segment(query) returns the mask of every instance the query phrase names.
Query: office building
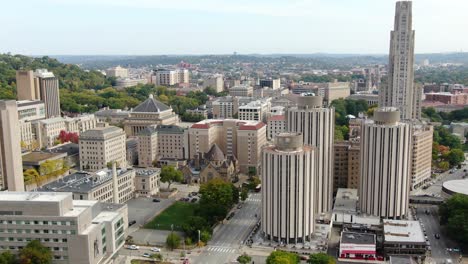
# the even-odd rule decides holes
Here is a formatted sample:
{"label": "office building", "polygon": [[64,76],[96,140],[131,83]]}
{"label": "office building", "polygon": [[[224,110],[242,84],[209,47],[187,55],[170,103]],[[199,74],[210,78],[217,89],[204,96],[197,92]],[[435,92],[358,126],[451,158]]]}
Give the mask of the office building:
{"label": "office building", "polygon": [[267,126],[267,139],[269,140],[273,140],[275,136],[281,133],[286,132],[286,127],[285,116],[283,115],[274,115],[269,118],[268,117]]}
{"label": "office building", "polygon": [[348,99],[355,100],[363,100],[367,102],[368,106],[377,105],[378,105],[379,101],[379,96],[378,94],[368,93],[357,93],[355,94],[351,94],[348,98]]}
{"label": "office building", "polygon": [[240,106],[245,105],[256,100],[252,97],[245,97],[227,96],[224,97],[220,97],[215,99],[212,103],[212,108],[213,118],[216,119],[233,118],[238,115],[238,111]]}
{"label": "office building", "polygon": [[266,143],[266,124],[256,121],[246,121],[231,119],[226,119],[222,120],[216,119],[209,119],[197,123],[191,126],[188,131],[189,143],[190,159],[192,159],[200,153],[207,153],[215,143],[216,143],[226,156],[233,157],[237,157],[241,172],[246,173],[253,172],[255,175],[259,170],[260,163],[261,149]]}
{"label": "office building", "polygon": [[157,69],[152,77],[152,83],[153,83],[158,86],[173,86],[177,84],[185,83],[189,83],[190,80],[189,75],[189,71],[186,69],[167,70],[165,69]]}
{"label": "office building", "polygon": [[270,78],[271,79],[260,79],[259,81],[259,85],[261,88],[266,87],[268,87],[275,90],[281,88],[281,81],[278,77],[278,79],[274,79]]}
{"label": "office building", "polygon": [[168,106],[157,100],[156,100],[152,94],[150,94],[148,99],[147,99],[129,112],[127,117],[125,117],[123,121],[124,127],[125,132],[127,136],[135,136],[147,126],[155,124],[168,125],[176,125],[179,121],[179,116],[173,111],[172,107]]}
{"label": "office building", "polygon": [[315,208],[319,213],[328,212],[332,209],[333,187],[333,160],[334,156],[333,149],[335,118],[335,113],[334,108],[328,108],[322,107],[322,97],[318,96],[299,96],[295,98],[297,104],[286,109],[286,123],[288,132],[302,133],[304,144],[317,147],[317,179],[314,192],[317,196],[315,200],[316,204]]}
{"label": "office building", "polygon": [[361,134],[361,170],[360,189],[359,187],[360,206],[362,213],[378,216],[385,218],[398,219],[406,217],[408,213],[411,169],[411,157],[412,137],[410,125],[406,123],[400,122],[400,112],[395,108],[380,108],[374,112],[374,116],[373,120],[366,120],[363,124]]}
{"label": "office building", "polygon": [[433,135],[433,127],[429,125],[413,123],[412,130],[412,149],[411,153],[412,157],[411,170],[411,190],[417,189],[421,187],[431,180],[432,172],[431,168],[432,164],[432,157]]}
{"label": "office building", "polygon": [[16,101],[12,100],[0,100],[0,190],[19,191],[24,191],[23,173],[21,151],[20,139],[18,114]]}
{"label": "office building", "polygon": [[36,80],[33,71],[29,70],[30,71],[17,70],[16,75],[17,99],[20,101],[25,100],[39,100],[40,98],[40,94],[39,87],[36,83]]}
{"label": "office building", "polygon": [[238,111],[238,117],[240,120],[244,120],[261,121],[265,123],[267,122],[267,119],[270,113],[271,105],[271,98],[264,98],[266,99],[261,99],[250,102],[241,106],[239,106]]}
{"label": "office building", "polygon": [[98,127],[84,132],[80,134],[79,142],[80,154],[80,166],[81,170],[91,170],[96,171],[107,167],[112,162],[116,162],[120,168],[124,168],[127,166],[126,155],[126,137],[124,131],[120,128],[112,126],[107,126],[105,127]]}
{"label": "office building", "polygon": [[123,78],[127,78],[128,76],[128,69],[118,66],[114,67],[113,67],[106,70],[106,76],[109,77]]}
{"label": "office building", "polygon": [[20,101],[17,101],[17,108],[18,112],[19,126],[21,138],[21,147],[25,149],[33,149],[41,147],[37,142],[35,136],[33,132],[32,121],[40,120],[45,118],[45,107],[43,102],[38,100],[24,100]]}
{"label": "office building", "polygon": [[233,96],[250,97],[253,95],[253,87],[248,85],[238,85],[240,86],[236,86],[229,88],[229,95]]}
{"label": "office building", "polygon": [[116,80],[116,88],[119,89],[123,89],[123,88],[135,86],[139,84],[147,84],[148,82],[149,81],[145,78],[122,78],[124,79],[120,79]]}
{"label": "office building", "polygon": [[348,141],[339,141],[334,143],[334,176],[333,191],[336,192],[340,188],[358,188],[359,184],[360,166],[360,144],[359,139],[351,139]]}
{"label": "office building", "polygon": [[152,197],[155,195],[159,194],[160,178],[160,173],[161,169],[157,168],[153,168],[149,169],[136,169],[135,174],[135,197]]}
{"label": "office building", "polygon": [[371,233],[362,233],[343,231],[340,238],[339,257],[343,259],[358,260],[366,259],[367,260],[376,260],[377,254],[377,244],[376,235]]}
{"label": "office building", "polygon": [[302,135],[294,133],[283,133],[276,136],[274,145],[270,145],[263,148],[262,153],[262,206],[261,227],[266,237],[266,239],[287,244],[304,243],[311,240],[311,237],[314,232],[315,215],[314,204],[315,195],[314,194],[316,155],[315,148],[303,144],[303,140]]}
{"label": "office building", "polygon": [[134,137],[130,138],[129,137],[126,141],[126,153],[127,163],[130,167],[131,166],[137,165],[138,161],[138,138]]}
{"label": "office building", "polygon": [[9,251],[16,254],[32,240],[38,240],[46,247],[50,248],[52,256],[52,263],[57,264],[71,263],[76,264],[91,264],[108,263],[124,245],[128,223],[128,211],[126,205],[118,204],[106,204],[96,201],[80,200],[72,200],[72,193],[38,192],[0,192],[0,227],[2,231],[0,235],[0,252]]}
{"label": "office building", "polygon": [[40,95],[40,100],[44,102],[46,111],[46,118],[58,117],[61,116],[60,104],[59,89],[59,83],[58,78],[56,78],[52,72],[49,72],[45,69],[37,69],[34,73],[35,77],[37,78],[37,82],[39,86]]}
{"label": "office building", "polygon": [[211,76],[205,80],[204,79],[203,86],[205,88],[211,87],[212,88],[218,93],[222,92],[224,89],[224,82],[223,75],[219,74],[214,74],[216,75]]}
{"label": "office building", "polygon": [[65,118],[61,117],[56,117],[40,120],[34,121],[32,124],[33,135],[38,144],[39,144],[40,148],[45,147],[50,147],[54,146],[59,135],[61,131],[66,131],[67,129],[65,122]]}
{"label": "office building", "polygon": [[88,114],[86,115],[81,115],[71,118],[67,117],[63,118],[65,119],[65,123],[66,129],[69,132],[74,132],[79,134],[80,133],[94,128],[97,127],[98,123],[96,116],[93,114]]}
{"label": "office building", "polygon": [[383,85],[379,93],[379,107],[395,107],[399,110],[401,119],[415,119],[420,111],[414,108],[421,104],[415,101],[418,101],[417,90],[414,86],[414,50],[415,32],[412,28],[412,1],[397,1],[394,24],[394,30],[391,31],[390,38],[390,45],[388,71],[388,81],[386,85]]}

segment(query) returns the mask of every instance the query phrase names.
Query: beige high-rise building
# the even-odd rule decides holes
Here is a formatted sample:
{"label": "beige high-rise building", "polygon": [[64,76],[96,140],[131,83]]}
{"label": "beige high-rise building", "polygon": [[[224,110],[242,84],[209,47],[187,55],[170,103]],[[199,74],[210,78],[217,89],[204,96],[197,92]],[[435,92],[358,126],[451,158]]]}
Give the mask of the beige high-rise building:
{"label": "beige high-rise building", "polygon": [[411,191],[419,188],[429,181],[431,180],[432,170],[431,172],[432,158],[433,132],[433,127],[429,125],[415,123],[412,127],[412,150],[411,185]]}
{"label": "beige high-rise building", "polygon": [[380,108],[374,112],[374,116],[373,120],[366,120],[363,124],[361,135],[361,175],[359,192],[360,208],[362,213],[378,216],[385,218],[398,219],[406,217],[408,213],[411,172],[411,155],[412,137],[410,124],[400,122],[400,114],[396,108]]}
{"label": "beige high-rise building", "polygon": [[225,156],[232,156],[237,158],[239,163],[240,169],[243,173],[258,171],[260,163],[261,148],[266,144],[266,124],[256,121],[246,121],[231,119],[218,120],[214,119],[209,119],[197,123],[191,126],[188,131],[190,156],[191,159],[200,153],[207,153],[215,143],[223,152]]}
{"label": "beige high-rise building", "polygon": [[138,135],[138,165],[141,167],[153,167],[153,162],[157,161],[158,153],[158,142],[157,125],[152,125],[154,126],[149,126],[142,130]]}
{"label": "beige high-rise building", "polygon": [[40,94],[39,87],[36,83],[37,79],[36,81],[33,71],[29,70],[30,71],[26,71],[18,70],[20,71],[16,71],[16,76],[17,96],[18,100],[36,100],[40,99]]}
{"label": "beige high-rise building", "polygon": [[224,82],[223,75],[219,74],[216,74],[204,80],[203,85],[204,88],[210,87],[214,89],[217,93],[222,92],[224,89]]}
{"label": "beige high-rise building", "polygon": [[0,190],[19,191],[24,191],[23,171],[20,141],[21,140],[18,117],[17,104],[15,100],[0,100]]}
{"label": "beige high-rise building", "polygon": [[317,155],[318,159],[316,168],[318,177],[315,186],[316,190],[314,192],[317,196],[315,200],[316,204],[315,208],[319,213],[328,212],[332,209],[333,189],[333,160],[334,156],[333,149],[335,118],[335,113],[334,108],[326,108],[322,106],[323,99],[319,96],[299,96],[295,98],[297,105],[287,108],[286,113],[286,123],[288,132],[303,133],[304,144],[313,146],[317,148]]}
{"label": "beige high-rise building", "polygon": [[286,131],[286,127],[285,116],[283,115],[274,115],[269,118],[268,117],[267,126],[267,139],[269,140],[273,140],[275,136]]}
{"label": "beige high-rise building", "polygon": [[9,251],[16,254],[31,241],[38,240],[51,250],[53,264],[64,264],[68,263],[79,264],[94,264],[109,263],[111,260],[124,245],[128,224],[128,210],[125,204],[107,204],[96,201],[82,200],[72,200],[72,193],[38,192],[0,192],[0,207],[3,212],[0,216],[0,252]]}
{"label": "beige high-rise building", "polygon": [[189,71],[186,69],[168,70],[164,69],[160,69],[156,71],[154,76],[152,76],[152,83],[153,83],[158,86],[171,86],[182,83],[188,83],[190,82]]}
{"label": "beige high-rise building", "polygon": [[276,136],[274,145],[264,146],[262,154],[262,208],[261,227],[268,240],[289,244],[304,243],[311,240],[311,237],[314,232],[315,216],[314,201],[316,197],[315,192],[316,153],[315,148],[303,144],[303,139],[302,135],[294,133],[283,133]]}
{"label": "beige high-rise building", "polygon": [[33,73],[37,79],[37,83],[39,86],[40,95],[40,99],[44,102],[46,110],[46,118],[58,117],[61,116],[60,104],[59,87],[59,83],[58,78],[56,78],[52,72],[49,72],[45,69],[38,69]]}
{"label": "beige high-rise building", "polygon": [[84,132],[80,134],[79,142],[80,168],[90,170],[99,170],[107,167],[110,162],[116,162],[119,167],[124,168],[127,166],[126,155],[126,136],[124,131],[120,128],[112,126],[107,126],[105,127],[98,127]]}
{"label": "beige high-rise building", "polygon": [[420,98],[417,93],[421,89],[415,89],[414,82],[414,50],[415,32],[412,28],[412,1],[398,1],[396,4],[396,9],[394,23],[394,30],[391,31],[388,71],[388,83],[384,85],[379,93],[379,107],[394,107],[398,108],[402,119],[416,119],[421,111],[414,108],[420,106]]}

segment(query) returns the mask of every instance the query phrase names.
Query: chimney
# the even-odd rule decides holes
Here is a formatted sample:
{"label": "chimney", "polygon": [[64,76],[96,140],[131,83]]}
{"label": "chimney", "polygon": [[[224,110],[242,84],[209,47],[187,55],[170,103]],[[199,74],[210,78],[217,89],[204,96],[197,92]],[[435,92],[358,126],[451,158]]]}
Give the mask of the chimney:
{"label": "chimney", "polygon": [[119,203],[118,192],[118,184],[117,173],[116,162],[113,162],[112,166],[112,170],[113,188],[113,202],[115,203]]}

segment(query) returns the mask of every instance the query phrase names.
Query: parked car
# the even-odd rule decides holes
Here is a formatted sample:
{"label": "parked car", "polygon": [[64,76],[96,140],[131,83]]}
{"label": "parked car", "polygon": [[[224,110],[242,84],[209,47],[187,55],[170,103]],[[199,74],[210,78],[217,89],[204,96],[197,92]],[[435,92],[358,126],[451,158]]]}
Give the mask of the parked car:
{"label": "parked car", "polygon": [[190,201],[193,203],[197,202],[199,200],[196,198],[194,198]]}
{"label": "parked car", "polygon": [[131,226],[135,224],[136,224],[136,220],[132,220],[131,222],[130,220],[128,225]]}
{"label": "parked car", "polygon": [[440,239],[440,234],[437,233],[433,236],[437,239]]}
{"label": "parked car", "polygon": [[138,250],[139,248],[139,246],[134,245],[130,245],[128,248],[128,249],[133,250]]}
{"label": "parked car", "polygon": [[231,212],[227,217],[226,219],[229,220],[234,216],[234,212]]}
{"label": "parked car", "polygon": [[156,198],[151,201],[155,202],[160,202],[161,200],[157,198]]}
{"label": "parked car", "polygon": [[160,248],[154,247],[150,249],[150,251],[155,252],[159,252],[162,250]]}

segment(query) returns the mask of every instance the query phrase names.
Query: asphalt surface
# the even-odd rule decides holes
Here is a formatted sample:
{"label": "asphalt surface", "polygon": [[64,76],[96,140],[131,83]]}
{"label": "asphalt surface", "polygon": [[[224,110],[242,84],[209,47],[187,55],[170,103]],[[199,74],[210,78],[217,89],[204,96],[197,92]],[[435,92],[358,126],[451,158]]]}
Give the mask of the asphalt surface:
{"label": "asphalt surface", "polygon": [[437,178],[435,179],[435,183],[425,190],[421,188],[413,192],[412,195],[440,195],[442,190],[442,186],[443,182],[453,180],[462,179],[465,174],[467,173],[463,170],[468,168],[468,166],[462,166],[462,168],[461,169],[457,169],[454,173],[450,173],[449,171],[442,173],[438,174]]}
{"label": "asphalt surface", "polygon": [[[261,204],[261,197],[260,193],[252,193],[244,203],[241,209],[237,209],[234,216],[223,224],[218,227],[209,243],[201,253],[190,262],[193,264],[219,264],[234,262],[238,256],[242,254],[241,243],[246,239],[253,227],[259,219]],[[255,216],[257,213],[257,219]]]}

